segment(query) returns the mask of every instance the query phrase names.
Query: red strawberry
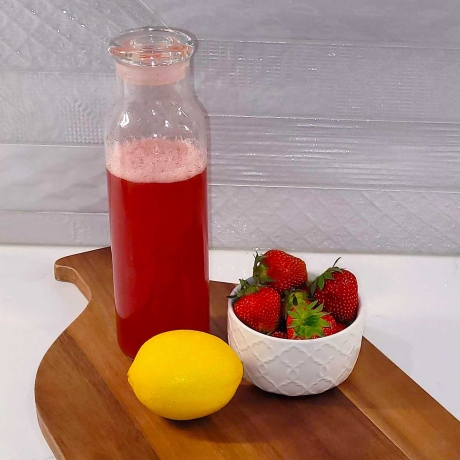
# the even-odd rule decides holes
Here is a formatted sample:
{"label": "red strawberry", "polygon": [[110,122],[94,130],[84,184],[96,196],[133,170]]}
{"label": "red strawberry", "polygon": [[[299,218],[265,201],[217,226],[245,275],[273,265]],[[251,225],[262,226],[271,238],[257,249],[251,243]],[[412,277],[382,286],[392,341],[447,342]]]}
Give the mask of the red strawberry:
{"label": "red strawberry", "polygon": [[[337,322],[334,320],[332,315],[328,315],[324,317],[324,318],[331,323],[331,327],[329,328],[323,328],[324,332],[324,336],[330,336],[335,334],[341,331],[347,327],[345,324]],[[318,336],[310,337],[313,338],[319,338]],[[333,322],[330,321],[330,318],[332,318]]]}
{"label": "red strawberry", "polygon": [[[337,332],[337,324],[334,318],[331,314],[326,314],[328,315],[323,316],[323,319],[328,322],[330,326],[328,327],[323,327],[323,332],[325,337],[328,336],[335,334]],[[319,338],[318,334],[311,337],[312,338]]]}
{"label": "red strawberry", "polygon": [[286,322],[287,328],[287,337],[290,339],[294,339],[301,340],[322,337],[326,335],[325,330],[335,326],[335,320],[328,313],[323,311],[323,305],[318,305],[317,301],[311,302],[307,300],[302,300],[297,306],[293,306],[289,312]]}
{"label": "red strawberry", "polygon": [[[335,321],[332,315],[328,315],[324,317],[324,318],[331,323],[331,327],[329,328],[323,328],[324,334],[324,336],[330,336],[335,334],[343,330],[347,327],[347,325]],[[313,336],[315,337],[310,337],[313,338],[320,338],[317,336]],[[333,321],[329,321],[331,317]]]}
{"label": "red strawberry", "polygon": [[276,289],[281,293],[292,288],[306,284],[308,278],[306,265],[304,261],[285,252],[280,250],[275,249],[267,251],[264,255],[256,255],[253,271],[253,275],[255,279]]}
{"label": "red strawberry", "polygon": [[237,299],[234,303],[233,307],[236,315],[241,321],[249,327],[259,332],[266,333],[270,333],[277,328],[280,320],[280,313],[281,299],[279,293],[271,287],[258,285],[251,285],[244,280],[240,280],[241,288],[237,295]]}
{"label": "red strawberry", "polygon": [[337,259],[334,265],[313,281],[310,287],[311,293],[316,300],[324,305],[324,309],[331,313],[337,321],[343,322],[347,322],[353,319],[356,315],[358,304],[358,285],[355,275],[346,270],[336,267]]}
{"label": "red strawberry", "polygon": [[275,330],[271,335],[273,337],[275,337],[283,339],[287,339],[287,333],[278,329],[279,330]]}

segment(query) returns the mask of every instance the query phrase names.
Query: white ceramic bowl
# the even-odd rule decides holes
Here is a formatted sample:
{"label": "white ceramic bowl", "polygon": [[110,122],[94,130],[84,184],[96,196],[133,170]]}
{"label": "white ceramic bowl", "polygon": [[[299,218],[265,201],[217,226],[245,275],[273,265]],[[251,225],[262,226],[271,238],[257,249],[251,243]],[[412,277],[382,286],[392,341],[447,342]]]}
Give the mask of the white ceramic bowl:
{"label": "white ceramic bowl", "polygon": [[[361,346],[364,324],[364,312],[360,301],[357,317],[353,323],[342,331],[331,336],[308,340],[294,340],[277,338],[265,335],[253,330],[240,321],[236,316],[233,309],[233,299],[228,300],[228,342],[231,347],[239,356],[244,366],[244,377],[258,387],[265,391],[292,396],[310,395],[324,392],[342,383],[351,373],[356,363]],[[232,295],[239,291],[239,285],[232,291]]]}

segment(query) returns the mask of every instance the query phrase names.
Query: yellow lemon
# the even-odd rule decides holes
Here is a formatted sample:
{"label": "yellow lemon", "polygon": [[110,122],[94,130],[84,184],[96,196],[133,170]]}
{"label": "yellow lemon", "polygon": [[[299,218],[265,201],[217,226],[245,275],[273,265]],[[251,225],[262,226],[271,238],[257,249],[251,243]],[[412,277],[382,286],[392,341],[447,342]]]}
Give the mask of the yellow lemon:
{"label": "yellow lemon", "polygon": [[187,420],[202,417],[218,411],[232,399],[242,379],[243,369],[242,363],[234,351],[222,340],[210,334],[188,330],[176,330],[157,335],[146,342],[138,352],[128,372],[128,380],[137,398],[149,409],[155,413],[164,417],[177,420]]}

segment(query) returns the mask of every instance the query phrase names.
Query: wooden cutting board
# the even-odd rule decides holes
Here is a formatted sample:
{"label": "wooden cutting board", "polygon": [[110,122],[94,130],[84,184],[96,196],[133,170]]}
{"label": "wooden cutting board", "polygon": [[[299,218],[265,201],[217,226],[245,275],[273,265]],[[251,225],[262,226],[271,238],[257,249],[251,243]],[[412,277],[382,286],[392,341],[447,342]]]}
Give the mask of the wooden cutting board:
{"label": "wooden cutting board", "polygon": [[[57,458],[66,460],[231,459],[297,459],[390,460],[395,459],[460,460],[460,423],[365,339],[355,370],[342,385],[321,395],[293,398],[266,393],[243,381],[234,398],[224,409],[206,418],[185,422],[169,421],[151,413],[138,402],[127,383],[126,374],[131,361],[121,353],[116,343],[111,257],[109,247],[60,259],[54,266],[57,280],[73,282],[89,300],[87,308],[57,339],[43,358],[36,377],[35,395],[39,422],[43,433]],[[226,340],[226,297],[233,286],[227,283],[211,282],[212,333]]]}

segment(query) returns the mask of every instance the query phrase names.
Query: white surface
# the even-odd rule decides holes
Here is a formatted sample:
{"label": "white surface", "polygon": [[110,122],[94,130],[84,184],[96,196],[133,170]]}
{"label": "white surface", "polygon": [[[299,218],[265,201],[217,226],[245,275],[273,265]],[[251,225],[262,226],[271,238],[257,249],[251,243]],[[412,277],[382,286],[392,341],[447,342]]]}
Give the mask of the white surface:
{"label": "white surface", "polygon": [[87,303],[82,294],[71,284],[54,281],[53,270],[54,261],[64,256],[85,250],[85,248],[12,246],[0,246],[0,362],[1,366],[0,391],[0,460],[42,460],[55,458],[41,434],[36,417],[34,397],[34,383],[36,371],[43,355],[60,333],[83,309]]}
{"label": "white surface", "polygon": [[[360,287],[360,294],[367,307],[366,337],[372,342],[454,415],[460,419],[460,401],[458,395],[460,372],[453,364],[460,345],[458,303],[460,296],[460,257],[383,256],[347,254],[343,257],[342,264],[357,274]],[[40,432],[36,419],[34,399],[34,379],[40,360],[55,338],[86,307],[86,300],[73,285],[56,282],[53,277],[53,262],[60,257],[85,250],[78,247],[0,246],[0,362],[2,366],[0,382],[0,460],[45,460],[54,458]],[[211,279],[234,282],[251,274],[252,252],[213,250],[211,254]],[[311,272],[316,273],[328,267],[336,258],[334,254],[302,254]]]}

